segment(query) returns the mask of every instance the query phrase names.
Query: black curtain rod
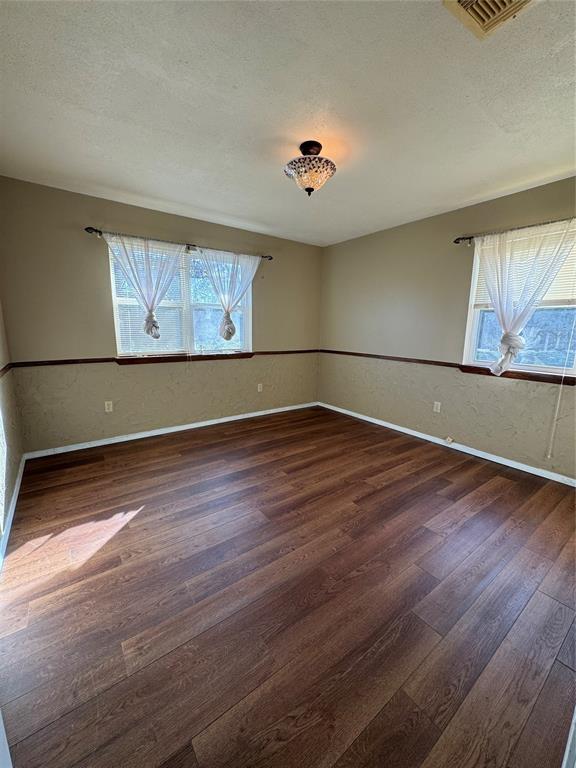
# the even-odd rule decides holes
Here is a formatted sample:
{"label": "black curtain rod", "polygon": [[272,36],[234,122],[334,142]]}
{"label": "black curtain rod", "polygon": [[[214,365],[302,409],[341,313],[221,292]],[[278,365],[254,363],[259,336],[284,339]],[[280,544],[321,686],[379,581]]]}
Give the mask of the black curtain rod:
{"label": "black curtain rod", "polygon": [[489,235],[500,234],[504,232],[525,229],[536,226],[543,226],[549,224],[571,220],[566,218],[561,219],[551,220],[534,224],[519,226],[496,231],[479,233],[468,235],[460,236],[453,240],[454,244],[459,244],[466,241],[469,246],[475,238]]}
{"label": "black curtain rod", "polygon": [[[130,235],[125,233],[110,233],[126,237],[139,237],[157,242],[169,242],[178,245],[182,245],[182,243],[176,241],[162,240],[158,240],[154,238],[143,238],[139,236]],[[96,234],[100,238],[103,236],[103,231],[90,225],[83,230],[89,234]],[[201,248],[204,246],[199,246],[195,244],[185,243],[186,247],[189,249],[194,249]],[[273,256],[269,255],[263,255],[255,254],[264,260],[273,260]],[[208,247],[207,250],[211,250]]]}

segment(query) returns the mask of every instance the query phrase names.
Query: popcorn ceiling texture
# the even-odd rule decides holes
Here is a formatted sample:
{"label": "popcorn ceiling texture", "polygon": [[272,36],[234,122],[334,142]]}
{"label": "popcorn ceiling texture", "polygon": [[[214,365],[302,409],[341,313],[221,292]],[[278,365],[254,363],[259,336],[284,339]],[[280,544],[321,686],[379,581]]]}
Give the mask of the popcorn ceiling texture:
{"label": "popcorn ceiling texture", "polygon": [[[545,455],[559,389],[557,385],[468,374],[464,374],[457,369],[321,353],[319,357],[319,376],[318,397],[320,401],[442,438],[449,435],[457,442],[503,457],[572,477],[575,477],[575,423],[576,387],[563,387],[560,415],[553,455],[549,461]],[[435,400],[443,403],[440,415],[433,413],[432,404]]]}
{"label": "popcorn ceiling texture", "polygon": [[[91,441],[104,438],[315,401],[317,376],[317,354],[274,355],[225,361],[210,361],[132,365],[120,365],[113,363],[48,366],[15,369],[19,404],[25,448],[31,451]],[[114,401],[114,413],[104,413],[104,400]],[[263,383],[263,393],[257,393],[257,383]]]}

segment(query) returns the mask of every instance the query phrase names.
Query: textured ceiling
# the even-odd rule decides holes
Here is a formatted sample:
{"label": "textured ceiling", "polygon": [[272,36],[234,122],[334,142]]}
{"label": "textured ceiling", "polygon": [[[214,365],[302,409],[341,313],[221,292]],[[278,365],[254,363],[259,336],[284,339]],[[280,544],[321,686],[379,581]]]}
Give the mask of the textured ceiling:
{"label": "textured ceiling", "polygon": [[[332,243],[561,178],[574,173],[574,37],[576,4],[561,0],[536,2],[486,40],[479,41],[435,0],[386,2],[11,2],[0,4],[1,110],[0,174],[311,243]],[[318,138],[339,169],[334,178],[310,199],[282,174],[282,165],[296,154],[299,142]]]}

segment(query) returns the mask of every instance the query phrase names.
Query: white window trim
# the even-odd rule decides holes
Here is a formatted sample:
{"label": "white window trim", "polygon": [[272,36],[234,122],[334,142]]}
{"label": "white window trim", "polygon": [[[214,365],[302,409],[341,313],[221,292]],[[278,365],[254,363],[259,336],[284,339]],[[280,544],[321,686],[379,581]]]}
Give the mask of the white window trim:
{"label": "white window trim", "polygon": [[[493,309],[490,304],[475,305],[475,300],[479,270],[479,255],[475,253],[474,258],[467,317],[463,362],[464,365],[489,369],[489,363],[475,360],[474,355],[480,309]],[[538,374],[576,376],[576,366],[567,368],[531,365],[523,365],[513,362],[508,370]],[[537,306],[542,307],[548,306],[561,307],[575,306],[575,301],[565,301],[561,304],[554,302],[543,301]]]}
{"label": "white window trim", "polygon": [[[117,357],[162,357],[186,355],[192,357],[204,355],[229,355],[252,352],[252,286],[249,287],[241,301],[239,306],[242,310],[244,327],[244,343],[242,347],[225,349],[201,350],[192,349],[190,343],[178,350],[167,351],[163,350],[146,352],[120,351],[120,321],[118,309],[120,305],[139,306],[136,299],[122,297],[118,298],[116,294],[116,289],[113,254],[109,253],[110,278]],[[182,309],[183,325],[183,337],[185,342],[193,342],[194,338],[193,319],[193,307],[212,308],[222,311],[221,305],[217,303],[186,302],[183,298],[179,301],[164,299],[159,306],[167,306],[171,305]],[[184,296],[190,296],[189,273],[185,263],[186,259],[194,257],[184,253],[179,273],[183,278],[182,292]]]}

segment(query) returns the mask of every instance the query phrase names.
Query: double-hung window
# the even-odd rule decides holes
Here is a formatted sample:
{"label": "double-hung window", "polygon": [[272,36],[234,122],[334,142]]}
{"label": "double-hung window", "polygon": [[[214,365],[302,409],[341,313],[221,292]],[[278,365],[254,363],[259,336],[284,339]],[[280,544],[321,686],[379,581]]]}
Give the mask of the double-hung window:
{"label": "double-hung window", "polygon": [[[562,266],[525,326],[521,333],[525,345],[510,366],[510,370],[544,373],[564,373],[576,376],[576,247]],[[491,303],[481,259],[477,250],[475,253],[465,347],[464,363],[474,365],[489,366],[499,358],[499,347],[502,331]],[[523,232],[519,229],[514,248],[522,248]],[[576,238],[576,230],[569,235]]]}
{"label": "double-hung window", "polygon": [[228,342],[219,335],[219,328],[222,317],[222,307],[203,265],[192,249],[182,255],[179,267],[162,301],[155,311],[160,329],[160,339],[153,339],[145,333],[143,327],[144,313],[129,282],[111,253],[110,264],[117,347],[118,356],[149,356],[153,355],[231,353],[251,350],[251,288],[247,290],[239,305],[232,313],[232,319],[236,327],[236,334]]}

